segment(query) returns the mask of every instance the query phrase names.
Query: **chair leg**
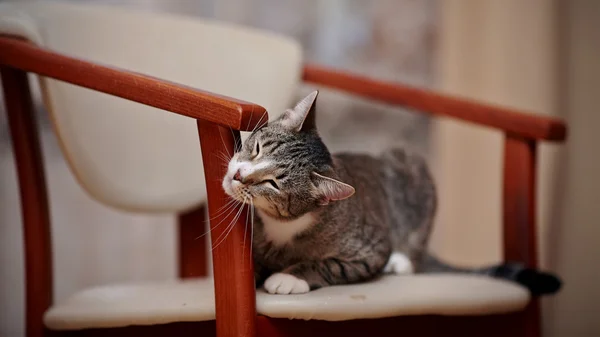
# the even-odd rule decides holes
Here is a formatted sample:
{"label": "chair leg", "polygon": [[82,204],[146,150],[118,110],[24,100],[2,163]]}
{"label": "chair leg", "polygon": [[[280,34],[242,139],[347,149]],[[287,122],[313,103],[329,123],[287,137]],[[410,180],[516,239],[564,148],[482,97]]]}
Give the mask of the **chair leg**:
{"label": "chair leg", "polygon": [[52,262],[49,211],[41,151],[34,116],[32,101],[26,72],[3,66],[0,67],[5,101],[17,169],[21,202],[21,211],[23,220],[25,263],[26,303],[26,336],[31,337],[44,336],[43,317],[44,313],[52,303]]}
{"label": "chair leg", "polygon": [[[504,261],[522,261],[529,267],[536,268],[538,264],[537,250],[536,215],[536,184],[537,162],[537,143],[533,140],[521,138],[513,135],[507,134],[505,138],[504,149],[504,158],[503,225]],[[528,337],[541,337],[541,321],[539,299],[533,299],[524,313],[524,335]]]}
{"label": "chair leg", "polygon": [[188,212],[179,215],[178,220],[179,234],[178,232],[179,244],[179,278],[203,277],[208,275],[207,246],[207,237],[206,233],[208,228],[206,220],[206,208],[204,203],[198,207]]}
{"label": "chair leg", "polygon": [[524,328],[523,337],[541,337],[542,335],[541,316],[540,303],[539,299],[535,298],[529,303],[523,314],[524,320]]}

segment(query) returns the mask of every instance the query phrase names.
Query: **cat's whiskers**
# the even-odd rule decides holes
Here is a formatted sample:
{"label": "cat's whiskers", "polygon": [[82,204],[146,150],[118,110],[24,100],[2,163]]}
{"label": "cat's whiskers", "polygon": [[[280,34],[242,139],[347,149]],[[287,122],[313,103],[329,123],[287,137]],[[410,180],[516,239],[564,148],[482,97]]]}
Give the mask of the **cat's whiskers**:
{"label": "cat's whiskers", "polygon": [[233,207],[236,201],[236,200],[231,199],[233,200],[228,201],[225,205],[221,206],[210,218],[209,216],[209,220],[213,220],[217,218],[217,217],[221,215],[232,207]]}
{"label": "cat's whiskers", "polygon": [[252,120],[254,109],[254,105],[252,105],[251,115],[249,121],[248,119],[248,123],[246,129],[248,129]]}
{"label": "cat's whiskers", "polygon": [[250,216],[250,225],[251,229],[250,238],[250,259],[252,262],[252,250],[253,240],[254,218],[254,207],[253,198],[250,192],[246,189],[241,191],[246,195],[244,200],[248,200],[246,202],[248,206],[247,216],[245,226],[244,232],[243,251],[243,260],[245,257],[245,251],[246,241],[248,222],[248,216]]}
{"label": "cat's whiskers", "polygon": [[[236,207],[240,206],[240,209],[242,205],[243,207],[243,202],[239,202],[238,200],[238,202],[234,204],[234,206],[230,208],[229,212],[225,215],[220,215],[224,218],[220,220],[218,224],[213,227],[214,228],[218,227],[225,219],[238,210]],[[213,220],[215,219],[210,219]],[[218,215],[217,217],[219,217]]]}
{"label": "cat's whiskers", "polygon": [[244,231],[243,242],[243,250],[242,248],[243,254],[243,260],[245,256],[245,251],[246,239],[248,223],[248,217],[250,214],[249,209],[246,213],[246,219]]}
{"label": "cat's whiskers", "polygon": [[267,111],[265,111],[257,123],[254,127],[252,131],[253,132],[255,132],[258,127],[260,126],[263,119],[266,115],[268,115]]}
{"label": "cat's whiskers", "polygon": [[[230,157],[234,156],[232,155],[234,154],[229,153],[229,151],[223,138],[223,136],[221,132],[219,132],[219,133],[223,146],[226,150]],[[234,150],[235,152],[235,148],[234,146]],[[235,140],[235,137],[234,138]]]}
{"label": "cat's whiskers", "polygon": [[[193,240],[195,240],[199,239],[208,234],[214,229],[220,226],[221,223],[235,211],[237,211],[235,206],[239,206],[243,207],[243,203],[238,201],[239,200],[231,199],[226,205],[222,206],[222,208],[226,206],[227,206],[224,210],[220,211],[217,212],[214,217],[210,218],[209,219],[209,230],[204,233],[198,236]],[[224,215],[223,219],[213,227],[210,227],[210,221],[214,220],[227,212],[228,210],[229,212],[225,215]]]}
{"label": "cat's whiskers", "polygon": [[213,220],[222,215],[228,210],[229,210],[237,205],[242,204],[237,200],[233,199],[229,199],[231,200],[226,204],[220,208],[221,209],[217,211],[213,217],[209,218],[209,220]]}
{"label": "cat's whiskers", "polygon": [[229,157],[226,153],[222,152],[219,152],[212,154],[216,157],[225,162],[223,163],[225,166],[226,167],[228,166],[229,162],[232,158],[233,157]]}
{"label": "cat's whiskers", "polygon": [[241,187],[243,188],[236,189],[234,190],[234,194],[236,194],[232,197],[245,204],[247,204],[249,200],[252,200],[254,196],[252,194],[247,187]]}
{"label": "cat's whiskers", "polygon": [[[232,225],[233,224],[235,224],[236,219],[238,215],[239,213],[240,215],[242,208],[243,210],[243,205],[238,209],[236,210],[237,212],[232,222],[230,222],[216,240],[213,241],[218,243],[217,244],[217,245],[220,244],[222,238],[224,238],[225,233],[227,233]],[[214,244],[212,249],[213,251],[216,247]]]}
{"label": "cat's whiskers", "polygon": [[251,224],[250,243],[250,261],[252,264],[253,252],[253,244],[254,216],[254,208],[253,199],[250,200],[251,206],[250,204],[251,220]]}
{"label": "cat's whiskers", "polygon": [[[227,237],[233,229],[238,220],[242,213],[244,208],[244,205],[242,205],[239,210],[234,219],[233,220],[223,232],[216,241],[219,241],[212,247],[211,251],[214,251],[221,243],[225,241]],[[244,202],[245,204],[245,199]],[[222,235],[225,234],[224,236]]]}
{"label": "cat's whiskers", "polygon": [[234,140],[234,154],[240,151],[241,149],[242,144],[241,137],[235,137],[233,130],[234,129],[230,127],[229,126],[232,137]]}

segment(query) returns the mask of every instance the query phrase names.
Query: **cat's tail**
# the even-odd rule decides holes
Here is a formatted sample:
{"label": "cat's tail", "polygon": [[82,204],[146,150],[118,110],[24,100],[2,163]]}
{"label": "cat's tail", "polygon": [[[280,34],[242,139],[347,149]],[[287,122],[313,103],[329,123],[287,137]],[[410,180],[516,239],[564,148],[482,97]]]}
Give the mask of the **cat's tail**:
{"label": "cat's tail", "polygon": [[448,272],[483,275],[515,282],[527,288],[533,296],[537,296],[553,294],[559,291],[562,285],[561,280],[555,275],[530,268],[525,267],[521,264],[515,263],[506,263],[498,265],[480,268],[473,268],[473,269],[454,267],[442,261],[429,253],[424,258],[417,272],[422,273],[431,273]]}

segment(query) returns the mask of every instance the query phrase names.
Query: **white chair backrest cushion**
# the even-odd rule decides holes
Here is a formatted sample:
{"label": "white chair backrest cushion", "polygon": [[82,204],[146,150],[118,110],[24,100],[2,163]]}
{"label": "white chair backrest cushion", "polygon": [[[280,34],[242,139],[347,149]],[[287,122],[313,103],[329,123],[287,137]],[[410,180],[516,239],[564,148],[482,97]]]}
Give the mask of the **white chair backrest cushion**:
{"label": "white chair backrest cushion", "polygon": [[[0,32],[22,36],[39,45],[64,54],[169,80],[178,83],[259,104],[269,111],[271,120],[283,112],[291,102],[301,74],[301,48],[294,40],[265,32],[216,22],[147,12],[137,12],[109,7],[54,2],[0,3]],[[67,161],[82,186],[97,200],[114,207],[131,211],[158,212],[179,212],[193,207],[206,199],[202,160],[195,120],[51,79],[41,78],[41,85],[44,98]],[[222,155],[214,153],[215,161]]]}

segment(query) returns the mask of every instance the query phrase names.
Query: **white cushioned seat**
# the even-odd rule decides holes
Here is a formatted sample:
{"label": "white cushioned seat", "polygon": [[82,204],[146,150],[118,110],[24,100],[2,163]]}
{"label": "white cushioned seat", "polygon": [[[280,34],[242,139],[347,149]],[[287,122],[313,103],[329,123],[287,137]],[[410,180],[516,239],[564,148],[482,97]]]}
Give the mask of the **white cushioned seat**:
{"label": "white cushioned seat", "polygon": [[[259,314],[276,318],[337,321],[365,318],[378,318],[409,315],[433,314],[442,315],[481,315],[507,313],[524,309],[530,298],[528,291],[524,288],[508,282],[478,276],[445,274],[437,275],[387,276],[371,282],[355,285],[329,287],[299,295],[270,295],[261,290],[257,291],[257,310]],[[83,291],[74,295],[64,302],[54,306],[46,313],[44,320],[48,328],[55,330],[71,330],[89,328],[123,327],[129,325],[149,325],[188,321],[199,321],[214,320],[215,314],[213,284],[211,279],[173,281],[168,283],[103,286]]]}

